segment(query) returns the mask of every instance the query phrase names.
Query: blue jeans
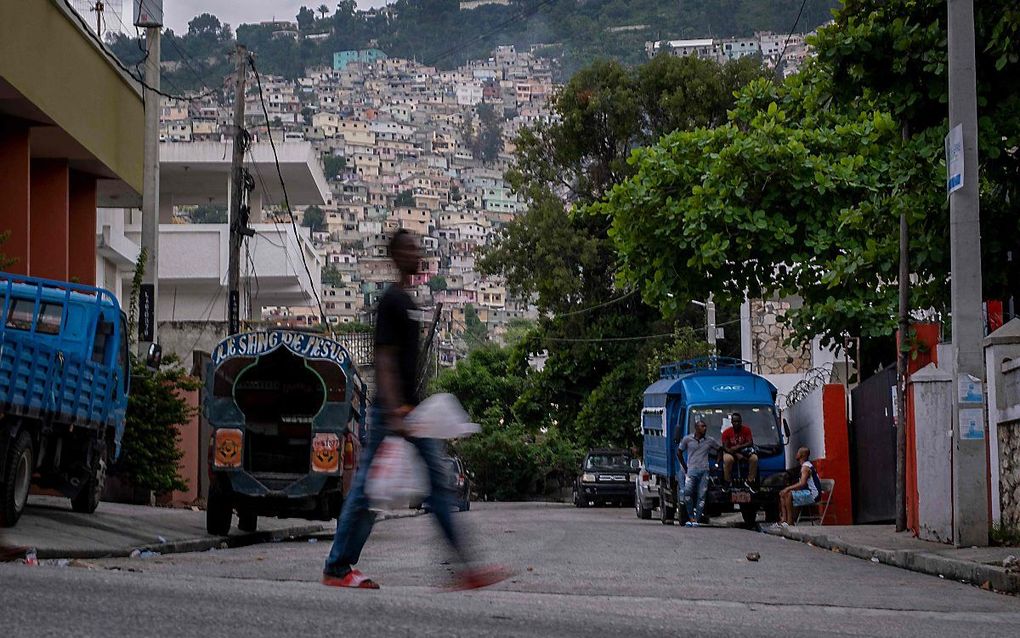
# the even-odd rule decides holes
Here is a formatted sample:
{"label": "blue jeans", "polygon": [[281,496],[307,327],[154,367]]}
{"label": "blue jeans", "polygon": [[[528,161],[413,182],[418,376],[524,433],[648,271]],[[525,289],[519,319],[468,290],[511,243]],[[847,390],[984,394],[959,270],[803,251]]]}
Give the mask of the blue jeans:
{"label": "blue jeans", "polygon": [[[689,520],[697,522],[700,521],[704,508],[709,481],[709,473],[707,469],[701,470],[691,470],[686,473],[684,492],[686,507]],[[694,501],[696,491],[697,497],[696,504]]]}
{"label": "blue jeans", "polygon": [[[381,411],[374,409],[372,423],[354,480],[341,511],[333,544],[324,568],[327,573],[343,574],[359,561],[361,552],[371,532],[376,516],[375,512],[369,509],[369,501],[365,494],[366,477],[377,450],[388,433],[384,417]],[[453,524],[449,491],[446,485],[446,470],[441,441],[434,439],[408,438],[407,439],[420,453],[426,465],[430,483],[430,492],[427,501],[447,541],[462,561],[467,561],[460,537]]]}

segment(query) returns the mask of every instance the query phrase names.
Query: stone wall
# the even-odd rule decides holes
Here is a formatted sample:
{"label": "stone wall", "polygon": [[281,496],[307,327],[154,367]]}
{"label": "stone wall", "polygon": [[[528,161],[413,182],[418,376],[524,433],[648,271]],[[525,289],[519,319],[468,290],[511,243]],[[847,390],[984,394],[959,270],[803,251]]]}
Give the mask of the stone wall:
{"label": "stone wall", "polygon": [[999,468],[999,493],[1001,520],[1002,526],[1016,529],[1020,528],[1020,421],[1013,421],[1008,423],[1000,423],[997,429],[998,433]]}
{"label": "stone wall", "polygon": [[791,330],[779,320],[791,307],[790,302],[767,300],[750,300],[750,318],[753,361],[757,373],[764,375],[808,372],[812,368],[812,362],[810,344],[806,344],[802,347],[790,346],[786,344],[791,335]]}

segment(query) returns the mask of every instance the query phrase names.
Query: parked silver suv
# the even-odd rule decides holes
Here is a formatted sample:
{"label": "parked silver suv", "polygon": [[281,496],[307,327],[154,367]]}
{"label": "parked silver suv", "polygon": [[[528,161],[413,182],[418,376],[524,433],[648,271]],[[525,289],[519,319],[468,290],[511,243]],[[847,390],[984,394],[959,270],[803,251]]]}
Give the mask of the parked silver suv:
{"label": "parked silver suv", "polygon": [[635,477],[635,496],[634,501],[636,514],[638,518],[645,519],[650,519],[655,508],[659,506],[659,495],[656,477],[645,470],[642,462]]}

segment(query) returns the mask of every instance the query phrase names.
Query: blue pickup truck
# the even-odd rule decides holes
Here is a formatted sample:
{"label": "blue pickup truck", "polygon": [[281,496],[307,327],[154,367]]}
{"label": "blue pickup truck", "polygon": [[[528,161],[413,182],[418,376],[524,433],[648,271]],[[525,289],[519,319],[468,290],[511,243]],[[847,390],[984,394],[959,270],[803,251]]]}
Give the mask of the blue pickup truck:
{"label": "blue pickup truck", "polygon": [[[742,481],[733,480],[731,485],[723,485],[721,465],[713,460],[705,509],[708,517],[739,509],[746,524],[753,524],[759,511],[764,510],[767,520],[778,520],[778,493],[787,482],[784,447],[789,435],[780,431],[780,417],[776,404],[777,389],[766,379],[749,371],[750,363],[737,359],[711,356],[665,365],[660,370],[660,378],[645,390],[641,418],[645,470],[654,476],[659,488],[661,520],[663,524],[671,524],[675,517],[682,522],[688,519],[683,495],[684,473],[677,457],[677,448],[682,438],[692,431],[696,421],[704,420],[708,427],[708,435],[720,440],[722,430],[729,426],[731,413],[740,412],[745,426],[752,430],[755,451],[759,458],[757,485],[748,486]],[[746,476],[747,468],[738,463],[733,477]]]}
{"label": "blue pickup truck", "polygon": [[117,458],[124,429],[130,380],[126,320],[114,295],[102,288],[0,273],[0,291],[3,319],[0,323],[0,527],[14,526],[24,511],[31,483],[57,490],[71,499],[73,511],[91,513],[96,509],[103,489],[107,465]]}

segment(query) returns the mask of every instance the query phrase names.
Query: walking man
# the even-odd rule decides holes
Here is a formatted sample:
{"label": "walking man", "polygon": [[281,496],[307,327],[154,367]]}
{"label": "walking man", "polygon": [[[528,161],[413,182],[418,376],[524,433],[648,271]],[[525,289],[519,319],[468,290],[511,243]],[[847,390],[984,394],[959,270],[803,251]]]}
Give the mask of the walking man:
{"label": "walking man", "polygon": [[[710,459],[716,456],[721,446],[718,440],[707,436],[707,424],[702,420],[695,422],[694,433],[687,435],[680,443],[677,453],[679,461],[684,470],[685,476],[685,483],[684,492],[687,512],[689,519],[685,524],[686,527],[698,527],[704,508],[709,479],[709,465]],[[683,452],[687,453],[686,462]]]}
{"label": "walking man", "polygon": [[455,588],[465,589],[486,586],[506,577],[500,569],[472,567],[463,539],[453,523],[445,475],[446,470],[441,440],[408,437],[404,419],[418,402],[417,372],[420,332],[419,310],[407,291],[412,277],[417,272],[421,256],[416,236],[400,228],[392,237],[389,246],[390,256],[399,272],[399,282],[388,288],[378,304],[375,333],[375,354],[377,391],[368,438],[355,478],[340,515],[334,541],[323,570],[322,583],[331,586],[378,590],[378,584],[354,568],[371,531],[376,515],[370,508],[365,492],[366,477],[375,455],[387,435],[404,436],[419,452],[427,467],[430,486],[430,505],[445,538],[455,554],[460,566]]}

